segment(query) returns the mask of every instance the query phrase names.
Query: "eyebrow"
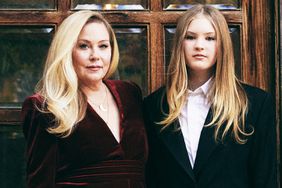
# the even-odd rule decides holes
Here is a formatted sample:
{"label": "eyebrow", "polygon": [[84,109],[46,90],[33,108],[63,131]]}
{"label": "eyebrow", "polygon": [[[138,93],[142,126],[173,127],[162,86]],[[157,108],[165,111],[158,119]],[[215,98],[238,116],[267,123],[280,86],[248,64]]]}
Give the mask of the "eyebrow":
{"label": "eyebrow", "polygon": [[[186,34],[192,34],[197,35],[197,33],[191,31],[187,31]],[[208,33],[203,33],[207,35],[211,34],[215,34],[215,32],[206,32]]]}
{"label": "eyebrow", "polygon": [[[91,41],[87,39],[78,39],[78,41],[83,41],[84,42],[91,43]],[[104,39],[105,40],[100,40],[99,43],[102,42],[110,42],[110,40]]]}

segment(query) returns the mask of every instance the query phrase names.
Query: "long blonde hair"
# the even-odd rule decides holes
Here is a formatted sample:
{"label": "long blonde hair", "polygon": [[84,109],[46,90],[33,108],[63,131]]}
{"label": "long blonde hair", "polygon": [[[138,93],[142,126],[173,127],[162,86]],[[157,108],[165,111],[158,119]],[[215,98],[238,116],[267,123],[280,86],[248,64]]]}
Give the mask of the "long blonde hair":
{"label": "long blonde hair", "polygon": [[200,15],[208,19],[212,24],[216,32],[217,46],[217,58],[215,67],[214,80],[210,93],[210,101],[212,105],[213,119],[205,126],[215,126],[215,139],[223,140],[228,132],[231,132],[237,143],[243,144],[247,141],[246,136],[251,135],[252,132],[248,133],[246,132],[245,119],[248,107],[248,102],[246,94],[235,74],[233,49],[228,27],[227,23],[223,15],[215,8],[205,5],[195,5],[179,18],[175,35],[171,58],[168,68],[167,84],[166,86],[167,100],[169,107],[169,111],[164,120],[159,123],[165,128],[178,118],[187,96],[188,84],[189,77],[185,60],[183,43],[189,25],[194,18]]}
{"label": "long blonde hair", "polygon": [[110,41],[112,48],[111,64],[107,73],[104,78],[105,79],[112,75],[115,71],[118,65],[119,55],[118,47],[115,35],[111,27],[101,14],[91,11],[78,11],[68,17],[62,22],[57,31],[50,46],[46,61],[43,75],[37,86],[36,91],[43,97],[44,101],[43,105],[39,108],[42,112],[51,113],[54,115],[55,126],[47,128],[49,132],[58,136],[65,137],[69,135],[76,124],[82,120],[85,116],[87,101],[85,96],[79,88],[78,82],[78,78],[74,69],[72,58],[72,51],[75,44],[81,31],[86,24],[94,22],[103,23],[106,27],[110,36]]}

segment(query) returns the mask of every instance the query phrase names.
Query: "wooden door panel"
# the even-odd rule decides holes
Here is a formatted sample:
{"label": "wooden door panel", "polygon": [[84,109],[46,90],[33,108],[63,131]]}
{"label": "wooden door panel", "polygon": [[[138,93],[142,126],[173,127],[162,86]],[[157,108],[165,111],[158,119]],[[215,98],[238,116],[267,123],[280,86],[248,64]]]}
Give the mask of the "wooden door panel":
{"label": "wooden door panel", "polygon": [[[173,34],[169,33],[169,29],[175,28],[176,21],[189,5],[186,4],[187,1],[177,0],[144,0],[104,1],[98,0],[94,1],[86,0],[53,0],[27,1],[30,3],[20,4],[26,1],[13,0],[3,0],[0,4],[0,50],[8,47],[2,41],[8,40],[10,34],[3,35],[2,28],[11,28],[16,27],[20,28],[29,27],[52,27],[54,31],[64,18],[73,12],[82,9],[92,9],[96,6],[99,10],[114,27],[115,29],[121,50],[120,79],[126,79],[133,80],[139,84],[142,88],[144,95],[151,93],[165,83],[165,72],[170,52],[170,45]],[[279,61],[279,33],[278,0],[269,1],[263,0],[196,0],[193,2],[216,4],[225,17],[231,29],[234,28],[233,37],[234,48],[236,56],[236,72],[243,81],[269,91],[276,97],[277,121],[277,136],[280,132],[281,112],[282,70]],[[35,62],[19,64],[17,61],[15,65],[19,70],[8,69],[1,72],[0,82],[4,87],[0,87],[0,139],[5,146],[12,146],[5,135],[18,135],[20,128],[20,104],[25,96],[31,93],[31,89],[27,92],[19,97],[16,91],[16,98],[13,94],[14,89],[26,89],[25,85],[13,86],[12,78],[17,76],[22,72],[26,72],[30,71],[34,80],[38,79],[39,72],[33,72],[33,66],[41,63]],[[3,56],[7,56],[12,53],[12,49],[29,42],[28,41],[21,43],[15,43],[16,46],[5,51]],[[1,70],[8,65],[10,66],[13,61],[4,61],[2,56],[0,60],[0,66]],[[2,182],[9,181],[7,177],[0,176],[0,187],[8,186]],[[37,40],[45,50],[49,43],[47,43],[42,38]],[[126,33],[125,30],[130,28],[141,29],[140,33],[131,32]],[[31,32],[28,37],[32,38],[40,35]],[[4,155],[14,155],[9,151],[3,149]],[[278,147],[281,149],[280,141],[278,136],[277,142]],[[11,175],[13,181],[21,181]],[[38,59],[44,59],[42,52]],[[26,78],[20,77],[20,80],[24,80],[27,82]],[[15,52],[18,56],[23,52]],[[11,130],[9,134],[5,130]],[[33,87],[34,83],[28,86]],[[2,97],[7,95],[12,97]],[[129,52],[128,48],[133,51]],[[44,6],[41,2],[45,2]],[[26,45],[32,45],[32,43]]]}

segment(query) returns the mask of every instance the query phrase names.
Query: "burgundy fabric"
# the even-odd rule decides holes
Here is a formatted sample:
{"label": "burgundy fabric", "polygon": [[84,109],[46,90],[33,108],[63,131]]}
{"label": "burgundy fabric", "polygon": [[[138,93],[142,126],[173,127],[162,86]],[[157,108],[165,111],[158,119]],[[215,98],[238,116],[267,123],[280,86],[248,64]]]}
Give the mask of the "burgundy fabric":
{"label": "burgundy fabric", "polygon": [[147,157],[147,145],[142,112],[142,97],[140,89],[134,84],[120,81],[113,81],[107,80],[105,83],[113,95],[118,107],[120,114],[120,125],[121,139],[120,143],[117,142],[109,128],[103,120],[90,105],[88,105],[85,118],[77,125],[71,135],[66,138],[60,138],[47,132],[46,128],[54,125],[52,114],[48,114],[39,112],[34,104],[38,105],[42,104],[42,99],[38,94],[28,97],[25,101],[22,109],[23,131],[27,141],[27,149],[26,153],[27,159],[27,181],[28,187],[47,188],[79,187],[116,188],[137,188],[145,187],[144,178],[144,167]]}
{"label": "burgundy fabric", "polygon": [[[117,182],[121,180],[121,179],[134,180],[135,183],[139,181],[139,187],[143,187],[142,183],[144,180],[144,174],[143,163],[139,161],[133,160],[114,160],[102,162],[96,165],[83,168],[77,169],[67,172],[66,176],[61,175],[60,179],[57,179],[57,185],[61,185],[58,187],[67,187],[70,185],[70,181],[74,185],[84,185],[80,182],[88,182],[94,184],[96,186],[102,182],[102,185],[111,184],[111,181]],[[125,181],[123,182],[127,184],[131,182]]]}

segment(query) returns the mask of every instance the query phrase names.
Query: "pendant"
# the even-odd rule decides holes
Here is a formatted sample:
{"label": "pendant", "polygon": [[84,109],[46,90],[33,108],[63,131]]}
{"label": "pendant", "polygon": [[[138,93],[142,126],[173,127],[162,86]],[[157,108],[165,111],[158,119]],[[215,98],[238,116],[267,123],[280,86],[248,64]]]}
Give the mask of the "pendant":
{"label": "pendant", "polygon": [[106,112],[108,110],[104,107],[102,106],[104,105],[100,104],[99,107],[100,110]]}

